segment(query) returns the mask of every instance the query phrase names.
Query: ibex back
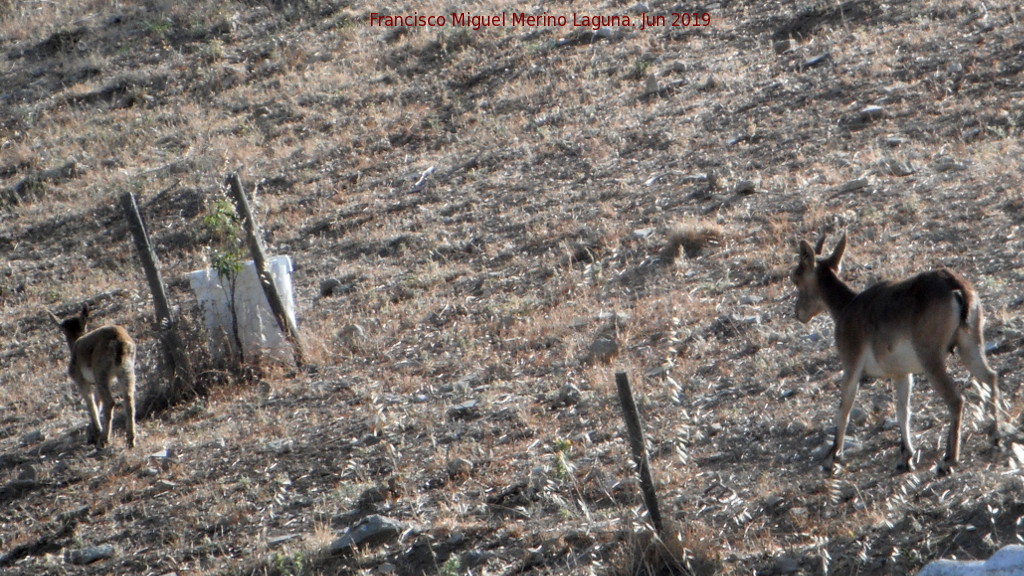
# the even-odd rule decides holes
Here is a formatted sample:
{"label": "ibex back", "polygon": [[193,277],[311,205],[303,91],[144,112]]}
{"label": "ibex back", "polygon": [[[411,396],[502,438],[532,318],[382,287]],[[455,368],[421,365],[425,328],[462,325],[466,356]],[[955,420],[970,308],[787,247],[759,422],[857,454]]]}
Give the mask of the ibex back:
{"label": "ibex back", "polygon": [[135,446],[135,380],[134,365],[136,346],[129,334],[120,326],[104,326],[87,333],[86,329],[89,313],[88,306],[84,306],[79,314],[62,321],[51,312],[47,312],[60,327],[66,338],[70,351],[70,359],[68,373],[86,403],[89,412],[90,422],[88,441],[102,447],[110,444],[114,402],[112,387],[115,381],[119,384],[121,394],[124,398],[127,442],[129,449]]}
{"label": "ibex back", "polygon": [[858,294],[838,277],[847,240],[844,234],[829,257],[820,258],[824,237],[813,248],[806,240],[800,243],[798,264],[791,277],[797,288],[796,317],[805,323],[826,309],[835,321],[835,337],[843,372],[835,438],[823,466],[831,472],[841,457],[851,411],[862,375],[892,378],[896,384],[897,417],[902,439],[898,471],[907,471],[913,468],[914,451],[910,429],[910,398],[914,373],[925,373],[951,414],[945,456],[936,469],[941,476],[958,463],[963,407],[963,399],[956,383],[945,370],[946,359],[954,348],[958,349],[962,360],[972,375],[991,389],[993,426],[991,436],[994,445],[999,443],[999,391],[996,374],[987,363],[983,338],[984,318],[981,302],[968,281],[948,268],[925,272],[899,282],[881,282]]}

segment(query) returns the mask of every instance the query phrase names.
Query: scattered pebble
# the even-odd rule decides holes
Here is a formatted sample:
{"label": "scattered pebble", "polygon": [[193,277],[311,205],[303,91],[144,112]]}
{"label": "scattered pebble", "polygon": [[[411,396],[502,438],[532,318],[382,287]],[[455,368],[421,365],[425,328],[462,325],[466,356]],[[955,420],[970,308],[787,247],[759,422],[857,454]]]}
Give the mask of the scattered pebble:
{"label": "scattered pebble", "polygon": [[65,559],[68,563],[78,565],[85,565],[93,563],[97,561],[110,558],[115,555],[115,548],[110,544],[88,547],[76,550],[70,550],[65,552]]}
{"label": "scattered pebble", "polygon": [[407,526],[395,520],[374,514],[366,517],[350,528],[347,532],[330,544],[327,551],[332,555],[342,555],[351,553],[359,549],[378,546],[395,539],[406,530]]}
{"label": "scattered pebble", "polygon": [[449,477],[453,479],[466,479],[472,474],[474,467],[472,462],[463,458],[456,458],[448,462],[447,469]]}

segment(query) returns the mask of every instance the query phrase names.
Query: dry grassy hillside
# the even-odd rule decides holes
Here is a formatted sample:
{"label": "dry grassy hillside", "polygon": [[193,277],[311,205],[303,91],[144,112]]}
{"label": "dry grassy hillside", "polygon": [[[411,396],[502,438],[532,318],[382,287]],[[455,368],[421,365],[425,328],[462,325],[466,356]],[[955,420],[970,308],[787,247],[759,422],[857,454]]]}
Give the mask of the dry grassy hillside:
{"label": "dry grassy hillside", "polygon": [[[549,16],[568,15],[567,26],[371,27],[372,3],[323,0],[0,1],[0,570],[5,574],[907,574],[935,557],[981,558],[1024,537],[1022,402],[1024,226],[1024,9],[1011,0],[717,2],[704,4],[555,2],[543,5]],[[918,379],[913,426],[921,453],[918,472],[894,476],[898,442],[889,383],[863,384],[844,471],[825,477],[817,463],[831,437],[839,371],[828,317],[803,326],[792,315],[796,237],[850,234],[845,276],[856,287],[935,266],[952,266],[973,281],[987,308],[990,363],[1000,373],[1009,446],[1005,454],[987,451],[982,392],[954,365],[968,400],[961,467],[949,478],[931,472],[945,442],[946,414],[924,378]],[[206,266],[220,239],[207,223],[226,173],[236,170],[252,190],[270,249],[293,257],[299,319],[312,369],[266,366],[239,379],[209,359],[187,273]],[[44,309],[67,313],[89,300],[99,321],[124,324],[138,340],[140,395],[149,398],[136,449],[125,450],[120,428],[112,448],[99,453],[85,444],[85,412],[65,376],[67,349]],[[158,410],[163,378],[151,302],[117,199],[128,190],[138,195],[204,388],[202,395]],[[678,537],[652,543],[630,462],[612,376],[629,373],[643,414],[662,506]],[[541,9],[483,0],[418,4],[417,15],[489,14]],[[395,533],[354,550],[331,550],[336,539],[375,514],[395,522]],[[572,14],[639,18],[644,8],[666,26],[594,29],[572,26]],[[709,26],[672,27],[672,12],[709,13]],[[79,565],[79,552],[110,545],[110,557]],[[320,283],[337,278],[337,294],[320,297]]]}

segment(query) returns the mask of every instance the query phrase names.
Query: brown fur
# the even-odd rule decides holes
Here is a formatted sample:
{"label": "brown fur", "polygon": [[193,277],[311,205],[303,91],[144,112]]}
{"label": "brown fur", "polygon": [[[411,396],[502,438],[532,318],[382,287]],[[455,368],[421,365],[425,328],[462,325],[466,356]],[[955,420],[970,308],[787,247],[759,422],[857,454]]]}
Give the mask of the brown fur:
{"label": "brown fur", "polygon": [[136,346],[129,334],[120,326],[105,326],[86,333],[89,310],[86,305],[79,314],[62,321],[50,312],[51,317],[57,322],[64,334],[70,350],[70,359],[68,373],[87,405],[90,418],[88,441],[100,447],[110,444],[114,402],[112,386],[116,380],[124,398],[127,444],[130,449],[135,446],[135,384],[134,363]]}
{"label": "brown fur", "polygon": [[958,387],[945,369],[946,360],[953,348],[959,348],[962,360],[974,377],[988,385],[992,391],[993,443],[999,442],[999,392],[996,375],[987,364],[983,337],[984,317],[981,304],[969,282],[953,271],[942,269],[922,273],[899,282],[881,282],[857,294],[838,277],[847,240],[844,234],[829,258],[819,258],[824,239],[814,248],[805,241],[801,241],[799,261],[792,275],[798,290],[796,313],[798,319],[807,323],[820,312],[828,310],[835,323],[836,343],[843,369],[842,394],[834,443],[826,458],[825,466],[830,472],[841,457],[846,429],[862,375],[893,378],[897,385],[897,410],[902,439],[898,471],[912,470],[914,453],[909,428],[912,373],[924,372],[949,409],[951,421],[945,456],[937,469],[942,475],[958,462],[963,405],[963,399]]}

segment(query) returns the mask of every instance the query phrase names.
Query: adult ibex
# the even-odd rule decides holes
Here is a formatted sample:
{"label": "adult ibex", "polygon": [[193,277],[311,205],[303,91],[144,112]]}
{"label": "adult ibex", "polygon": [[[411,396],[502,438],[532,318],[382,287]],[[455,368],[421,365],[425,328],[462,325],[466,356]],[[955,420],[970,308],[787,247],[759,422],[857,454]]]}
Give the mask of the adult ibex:
{"label": "adult ibex", "polygon": [[830,473],[841,457],[851,411],[862,376],[887,377],[895,380],[897,413],[902,439],[898,472],[913,469],[914,450],[910,430],[910,398],[914,373],[925,373],[949,409],[951,422],[944,456],[936,471],[943,476],[958,462],[963,406],[963,399],[957,385],[945,370],[946,359],[954,348],[958,348],[960,357],[972,375],[991,388],[993,426],[991,436],[994,445],[999,444],[999,391],[996,374],[987,364],[983,334],[984,318],[981,302],[969,282],[953,271],[942,269],[922,273],[899,282],[883,282],[857,293],[839,278],[846,241],[844,234],[830,256],[820,258],[824,237],[813,247],[806,241],[800,242],[798,263],[791,276],[797,288],[796,317],[804,324],[826,309],[835,321],[835,336],[843,373],[835,439],[823,465]]}

